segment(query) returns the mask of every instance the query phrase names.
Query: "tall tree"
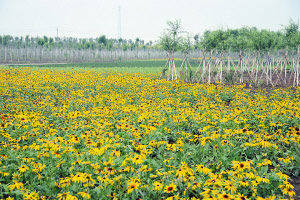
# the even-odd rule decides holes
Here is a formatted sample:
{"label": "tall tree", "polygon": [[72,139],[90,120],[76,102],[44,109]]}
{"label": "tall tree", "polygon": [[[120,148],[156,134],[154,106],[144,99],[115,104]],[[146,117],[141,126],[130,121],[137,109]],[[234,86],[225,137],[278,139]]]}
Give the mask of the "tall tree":
{"label": "tall tree", "polygon": [[159,41],[161,48],[167,51],[169,59],[168,60],[168,64],[169,70],[168,79],[171,80],[177,79],[177,75],[175,63],[175,55],[174,55],[176,51],[180,50],[181,46],[181,43],[182,39],[181,34],[183,31],[181,27],[181,24],[179,20],[174,20],[176,21],[168,21],[167,23],[168,27],[167,28],[160,38],[160,41]]}

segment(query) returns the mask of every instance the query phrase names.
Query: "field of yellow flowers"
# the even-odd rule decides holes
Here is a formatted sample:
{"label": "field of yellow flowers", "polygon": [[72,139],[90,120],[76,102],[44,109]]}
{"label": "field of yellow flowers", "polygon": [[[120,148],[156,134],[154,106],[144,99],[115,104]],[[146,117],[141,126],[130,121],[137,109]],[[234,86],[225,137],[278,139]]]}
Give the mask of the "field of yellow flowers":
{"label": "field of yellow flowers", "polygon": [[156,75],[146,75],[135,73],[115,73],[86,70],[58,70],[22,68],[0,68],[0,199],[144,199],[287,199],[295,197],[294,187],[291,183],[292,177],[300,175],[300,88],[278,89],[269,92],[246,89],[242,85],[236,86],[193,84],[157,79]]}

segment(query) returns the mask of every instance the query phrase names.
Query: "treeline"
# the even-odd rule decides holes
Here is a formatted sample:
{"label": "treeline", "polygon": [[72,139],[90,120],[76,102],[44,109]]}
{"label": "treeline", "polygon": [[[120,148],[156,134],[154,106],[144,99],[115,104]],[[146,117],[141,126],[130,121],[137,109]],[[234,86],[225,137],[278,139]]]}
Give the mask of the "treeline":
{"label": "treeline", "polygon": [[9,46],[14,46],[18,48],[22,48],[34,46],[37,47],[39,46],[47,48],[56,48],[54,47],[62,48],[66,48],[89,49],[105,49],[110,50],[113,48],[121,48],[125,50],[129,49],[132,50],[136,48],[145,48],[150,47],[154,44],[152,41],[145,43],[144,40],[137,38],[134,40],[128,39],[130,40],[122,39],[123,38],[117,39],[108,38],[104,35],[97,38],[79,39],[78,38],[66,37],[62,38],[58,37],[49,37],[45,36],[41,37],[31,37],[27,35],[26,37],[14,37],[10,35],[0,36],[0,45],[6,46],[11,45]]}
{"label": "treeline", "polygon": [[291,20],[288,25],[283,27],[282,31],[272,31],[263,29],[259,30],[255,27],[245,27],[238,29],[231,29],[223,30],[221,29],[213,31],[205,31],[202,36],[196,35],[194,37],[195,43],[195,47],[198,48],[209,50],[215,49],[219,50],[232,51],[246,50],[255,51],[275,51],[285,49],[293,50],[297,49],[300,45],[300,37],[299,24]]}
{"label": "treeline", "polygon": [[137,38],[135,40],[117,39],[108,38],[104,35],[97,38],[82,39],[67,37],[62,38],[58,37],[49,37],[45,36],[41,37],[32,37],[28,36],[24,37],[14,37],[9,35],[0,36],[0,63],[12,63],[16,62],[20,63],[25,62],[77,62],[105,61],[131,59],[145,59],[150,58],[163,57],[163,55],[160,56],[161,51],[154,47],[152,41],[145,43],[144,40]]}
{"label": "treeline", "polygon": [[[14,63],[37,62],[90,62],[135,59],[141,59],[166,58],[165,48],[161,45],[161,41],[147,42],[137,37],[135,40],[127,39],[118,39],[108,38],[104,35],[97,38],[76,38],[66,37],[62,38],[58,37],[32,37],[28,36],[24,37],[14,37],[10,35],[2,35],[0,38],[0,63]],[[291,20],[288,25],[283,27],[281,31],[260,30],[254,27],[245,27],[238,29],[221,29],[213,31],[205,31],[203,35],[196,34],[183,41],[184,46],[189,46],[184,50],[188,49],[190,57],[199,57],[199,52],[214,50],[229,52],[233,53],[241,51],[267,51],[290,50],[295,51],[300,45],[300,35],[299,24]],[[179,57],[184,58],[186,52],[181,51],[176,52],[175,57]]]}

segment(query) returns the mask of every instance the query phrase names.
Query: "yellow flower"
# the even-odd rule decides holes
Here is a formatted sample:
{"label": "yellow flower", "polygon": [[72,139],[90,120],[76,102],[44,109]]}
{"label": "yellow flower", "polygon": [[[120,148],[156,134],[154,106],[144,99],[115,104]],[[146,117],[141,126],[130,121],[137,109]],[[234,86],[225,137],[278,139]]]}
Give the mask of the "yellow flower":
{"label": "yellow flower", "polygon": [[22,173],[23,173],[29,170],[29,167],[26,165],[22,165],[18,170]]}
{"label": "yellow flower", "polygon": [[290,156],[292,157],[288,156],[285,158],[278,158],[278,160],[283,162],[286,163],[290,163],[293,159],[294,161],[294,157]]}
{"label": "yellow flower", "polygon": [[57,199],[60,200],[77,200],[78,198],[77,197],[70,194],[70,192],[65,192],[67,193],[58,193],[57,195]]}
{"label": "yellow flower", "polygon": [[91,198],[90,194],[85,191],[86,192],[78,192],[77,194],[81,195],[83,199],[84,198],[90,199]]}
{"label": "yellow flower", "polygon": [[40,199],[38,195],[38,192],[37,194],[34,190],[34,192],[25,192],[23,196],[23,199],[28,200],[39,200]]}
{"label": "yellow flower", "polygon": [[266,178],[257,177],[256,179],[259,184],[261,182],[266,183],[270,183],[270,180]]}
{"label": "yellow flower", "polygon": [[204,174],[208,174],[212,172],[211,171],[210,169],[205,167],[202,165],[197,165],[196,167],[196,171]]}
{"label": "yellow flower", "polygon": [[116,150],[114,150],[112,154],[113,155],[117,157],[120,157],[121,153],[120,151]]}
{"label": "yellow flower", "polygon": [[4,178],[6,176],[9,176],[9,173],[5,172],[1,172],[0,170],[0,174],[3,174]]}
{"label": "yellow flower", "polygon": [[176,186],[177,185],[175,185],[172,183],[170,184],[166,186],[165,185],[165,190],[163,190],[167,193],[170,193],[176,191],[177,191]]}
{"label": "yellow flower", "polygon": [[220,194],[218,195],[218,199],[222,200],[221,199],[223,200],[230,199],[234,198],[233,197],[233,196],[229,194],[223,193],[224,194]]}
{"label": "yellow flower", "polygon": [[196,188],[201,186],[201,183],[199,182],[194,182],[192,186],[192,190],[195,190]]}
{"label": "yellow flower", "polygon": [[64,161],[59,162],[56,166],[56,168],[62,167],[61,166],[62,164],[66,162]]}
{"label": "yellow flower", "polygon": [[103,174],[112,175],[116,174],[117,172],[114,168],[110,167],[105,167],[103,173]]}
{"label": "yellow flower", "polygon": [[131,181],[128,185],[127,189],[128,191],[126,192],[131,193],[133,192],[133,190],[139,189],[138,188],[140,184],[140,183],[135,181]]}
{"label": "yellow flower", "polygon": [[288,194],[290,198],[291,197],[292,197],[296,195],[294,191],[290,188],[284,188],[283,190],[283,194]]}
{"label": "yellow flower", "polygon": [[106,196],[112,198],[115,200],[117,200],[117,198],[115,197],[117,197],[116,193],[112,193]]}
{"label": "yellow flower", "polygon": [[257,200],[274,200],[277,198],[275,197],[277,196],[273,195],[265,198],[263,198],[259,196],[257,196]]}
{"label": "yellow flower", "polygon": [[257,166],[259,167],[268,165],[272,165],[272,162],[269,160],[267,159],[263,159],[265,160],[261,163],[258,163]]}
{"label": "yellow flower", "polygon": [[248,187],[249,185],[249,183],[248,182],[243,180],[244,181],[239,181],[239,184],[244,187]]}
{"label": "yellow flower", "polygon": [[239,194],[236,195],[236,199],[239,200],[248,200],[247,196],[243,196],[245,195],[239,193]]}
{"label": "yellow flower", "polygon": [[15,188],[19,189],[23,188],[23,183],[22,183],[18,181],[13,180],[14,184],[12,184],[8,186],[11,191],[15,189]]}
{"label": "yellow flower", "polygon": [[178,178],[183,177],[187,176],[186,175],[185,169],[184,171],[182,168],[179,168],[176,172],[176,177],[180,177]]}
{"label": "yellow flower", "polygon": [[226,181],[225,184],[225,189],[226,189],[232,193],[235,193],[237,189],[233,184],[231,181]]}
{"label": "yellow flower", "polygon": [[160,182],[156,181],[153,183],[154,188],[153,189],[154,191],[161,190],[162,190],[163,186],[164,185]]}
{"label": "yellow flower", "polygon": [[250,169],[250,164],[252,161],[241,162],[237,161],[232,161],[233,165],[233,166],[232,168],[237,170],[240,171],[244,171],[246,169]]}
{"label": "yellow flower", "polygon": [[142,154],[140,155],[135,155],[135,157],[131,159],[133,164],[138,165],[143,163],[146,158],[146,156]]}

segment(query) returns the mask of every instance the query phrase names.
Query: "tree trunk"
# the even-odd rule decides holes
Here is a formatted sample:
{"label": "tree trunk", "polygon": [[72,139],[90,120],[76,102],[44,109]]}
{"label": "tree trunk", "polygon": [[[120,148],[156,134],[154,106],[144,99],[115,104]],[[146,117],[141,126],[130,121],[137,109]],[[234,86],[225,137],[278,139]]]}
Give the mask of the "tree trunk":
{"label": "tree trunk", "polygon": [[7,60],[7,48],[5,44],[4,46],[4,61],[6,64]]}

